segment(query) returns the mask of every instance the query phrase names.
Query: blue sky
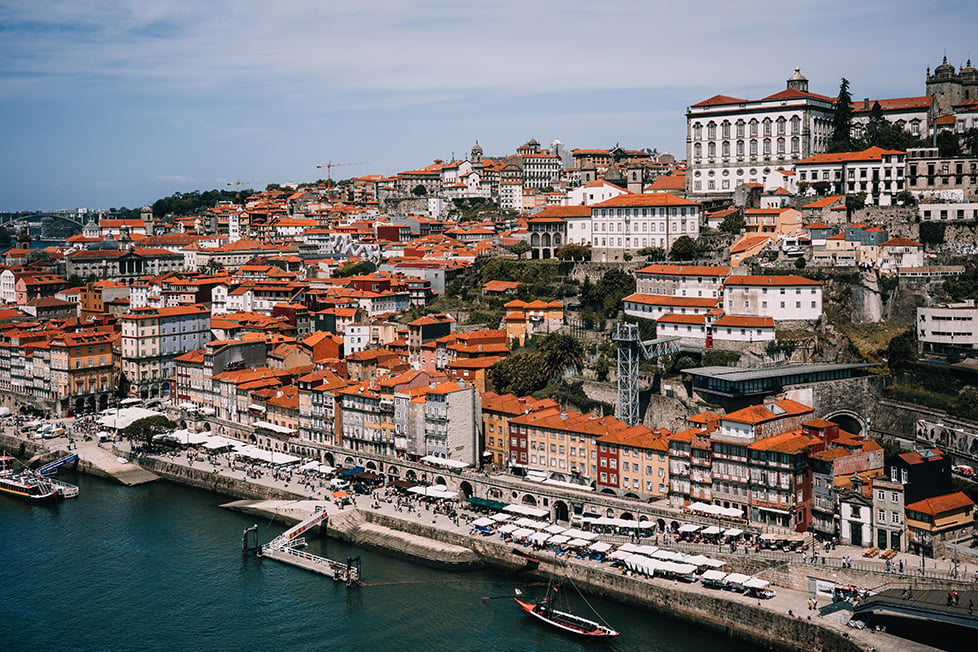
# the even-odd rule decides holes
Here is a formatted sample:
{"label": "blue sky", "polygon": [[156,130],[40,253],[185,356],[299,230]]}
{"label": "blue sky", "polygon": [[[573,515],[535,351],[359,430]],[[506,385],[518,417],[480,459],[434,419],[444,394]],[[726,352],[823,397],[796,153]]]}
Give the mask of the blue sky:
{"label": "blue sky", "polygon": [[239,179],[259,188],[270,182],[310,181],[324,175],[315,165],[333,161],[368,163],[334,168],[334,179],[370,173],[391,174],[425,165],[437,158],[464,158],[477,138],[488,156],[509,154],[532,136],[545,145],[558,138],[571,148],[648,147],[684,155],[686,106],[718,93],[755,98],[781,90],[796,65],[801,67],[813,92],[835,95],[841,76],[849,78],[854,99],[923,95],[925,67],[937,65],[945,53],[956,67],[972,56],[978,65],[978,13],[971,2],[916,1],[787,3],[748,0],[699,2],[535,0],[485,2],[284,0],[275,3],[244,0],[0,0],[0,119],[4,125],[0,163],[0,210],[135,207],[172,193],[221,188]]}

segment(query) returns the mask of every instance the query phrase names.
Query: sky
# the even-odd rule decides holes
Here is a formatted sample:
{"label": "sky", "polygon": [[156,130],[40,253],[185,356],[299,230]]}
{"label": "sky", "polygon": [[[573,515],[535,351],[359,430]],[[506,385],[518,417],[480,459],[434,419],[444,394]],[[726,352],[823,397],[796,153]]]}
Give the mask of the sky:
{"label": "sky", "polygon": [[545,146],[557,138],[569,148],[651,148],[685,157],[685,108],[718,93],[754,99],[782,90],[796,65],[810,81],[811,92],[835,96],[842,76],[850,80],[853,100],[924,95],[925,69],[939,64],[944,54],[957,68],[972,56],[978,66],[978,13],[970,0],[772,2],[755,0],[663,2],[658,0],[501,0],[478,3],[434,0],[277,0],[0,0],[0,211],[136,207],[177,192],[312,181],[327,175],[315,166],[333,162],[333,179],[417,169],[437,159],[465,159],[477,139],[488,157],[508,155],[532,137]]}

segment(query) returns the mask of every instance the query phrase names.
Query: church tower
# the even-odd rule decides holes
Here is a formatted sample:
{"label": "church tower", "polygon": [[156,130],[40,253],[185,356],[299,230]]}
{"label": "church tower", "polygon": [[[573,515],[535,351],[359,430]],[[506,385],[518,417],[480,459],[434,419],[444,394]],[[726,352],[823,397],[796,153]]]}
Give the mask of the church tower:
{"label": "church tower", "polygon": [[926,93],[936,101],[938,114],[942,116],[953,114],[953,105],[961,103],[963,99],[962,79],[956,72],[953,65],[949,64],[945,55],[942,63],[935,68],[932,75],[929,70],[926,79]]}
{"label": "church tower", "polygon": [[481,165],[482,160],[483,156],[483,150],[477,139],[474,145],[471,150],[470,161],[474,166]]}

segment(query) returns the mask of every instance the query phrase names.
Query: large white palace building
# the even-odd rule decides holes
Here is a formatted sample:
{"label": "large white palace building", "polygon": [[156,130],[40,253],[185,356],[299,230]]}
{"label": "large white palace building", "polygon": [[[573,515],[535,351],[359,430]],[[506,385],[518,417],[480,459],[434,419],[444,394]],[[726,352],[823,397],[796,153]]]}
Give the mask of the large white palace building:
{"label": "large white palace building", "polygon": [[826,151],[832,132],[834,98],[808,92],[808,81],[796,67],[784,90],[759,100],[746,100],[718,94],[687,109],[687,193],[693,196],[731,195],[736,187],[744,183],[763,183],[766,176],[773,170],[790,167],[797,161]]}

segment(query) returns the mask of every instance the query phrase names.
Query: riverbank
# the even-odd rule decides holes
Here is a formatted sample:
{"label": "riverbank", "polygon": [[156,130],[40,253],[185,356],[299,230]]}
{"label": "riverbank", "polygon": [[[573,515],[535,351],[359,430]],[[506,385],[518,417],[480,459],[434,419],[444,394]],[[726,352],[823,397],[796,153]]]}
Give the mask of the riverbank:
{"label": "riverbank", "polygon": [[[215,464],[186,460],[186,456],[146,457],[139,461],[157,477],[246,501],[286,501],[291,506],[250,504],[248,512],[284,522],[295,522],[314,511],[308,505],[325,504],[331,515],[327,533],[337,539],[426,565],[450,568],[459,569],[475,567],[476,563],[508,570],[526,570],[526,559],[514,553],[514,547],[495,538],[470,534],[468,524],[425,510],[421,504],[415,512],[404,512],[385,500],[368,507],[366,497],[359,498],[361,504],[342,509],[333,503],[329,486],[303,484],[268,474],[252,478],[243,470]],[[628,576],[608,565],[589,561],[569,560],[558,572],[567,574],[585,591],[769,647],[787,650],[854,650],[875,648],[911,652],[934,649],[893,635],[846,628],[847,611],[821,617],[807,609],[808,592],[779,586],[776,598],[758,602],[743,595],[706,589],[698,584],[682,584],[657,578],[650,579]],[[544,576],[557,571],[550,560],[541,559],[538,573]],[[116,456],[124,451],[102,451]],[[797,579],[785,584],[799,584]]]}

